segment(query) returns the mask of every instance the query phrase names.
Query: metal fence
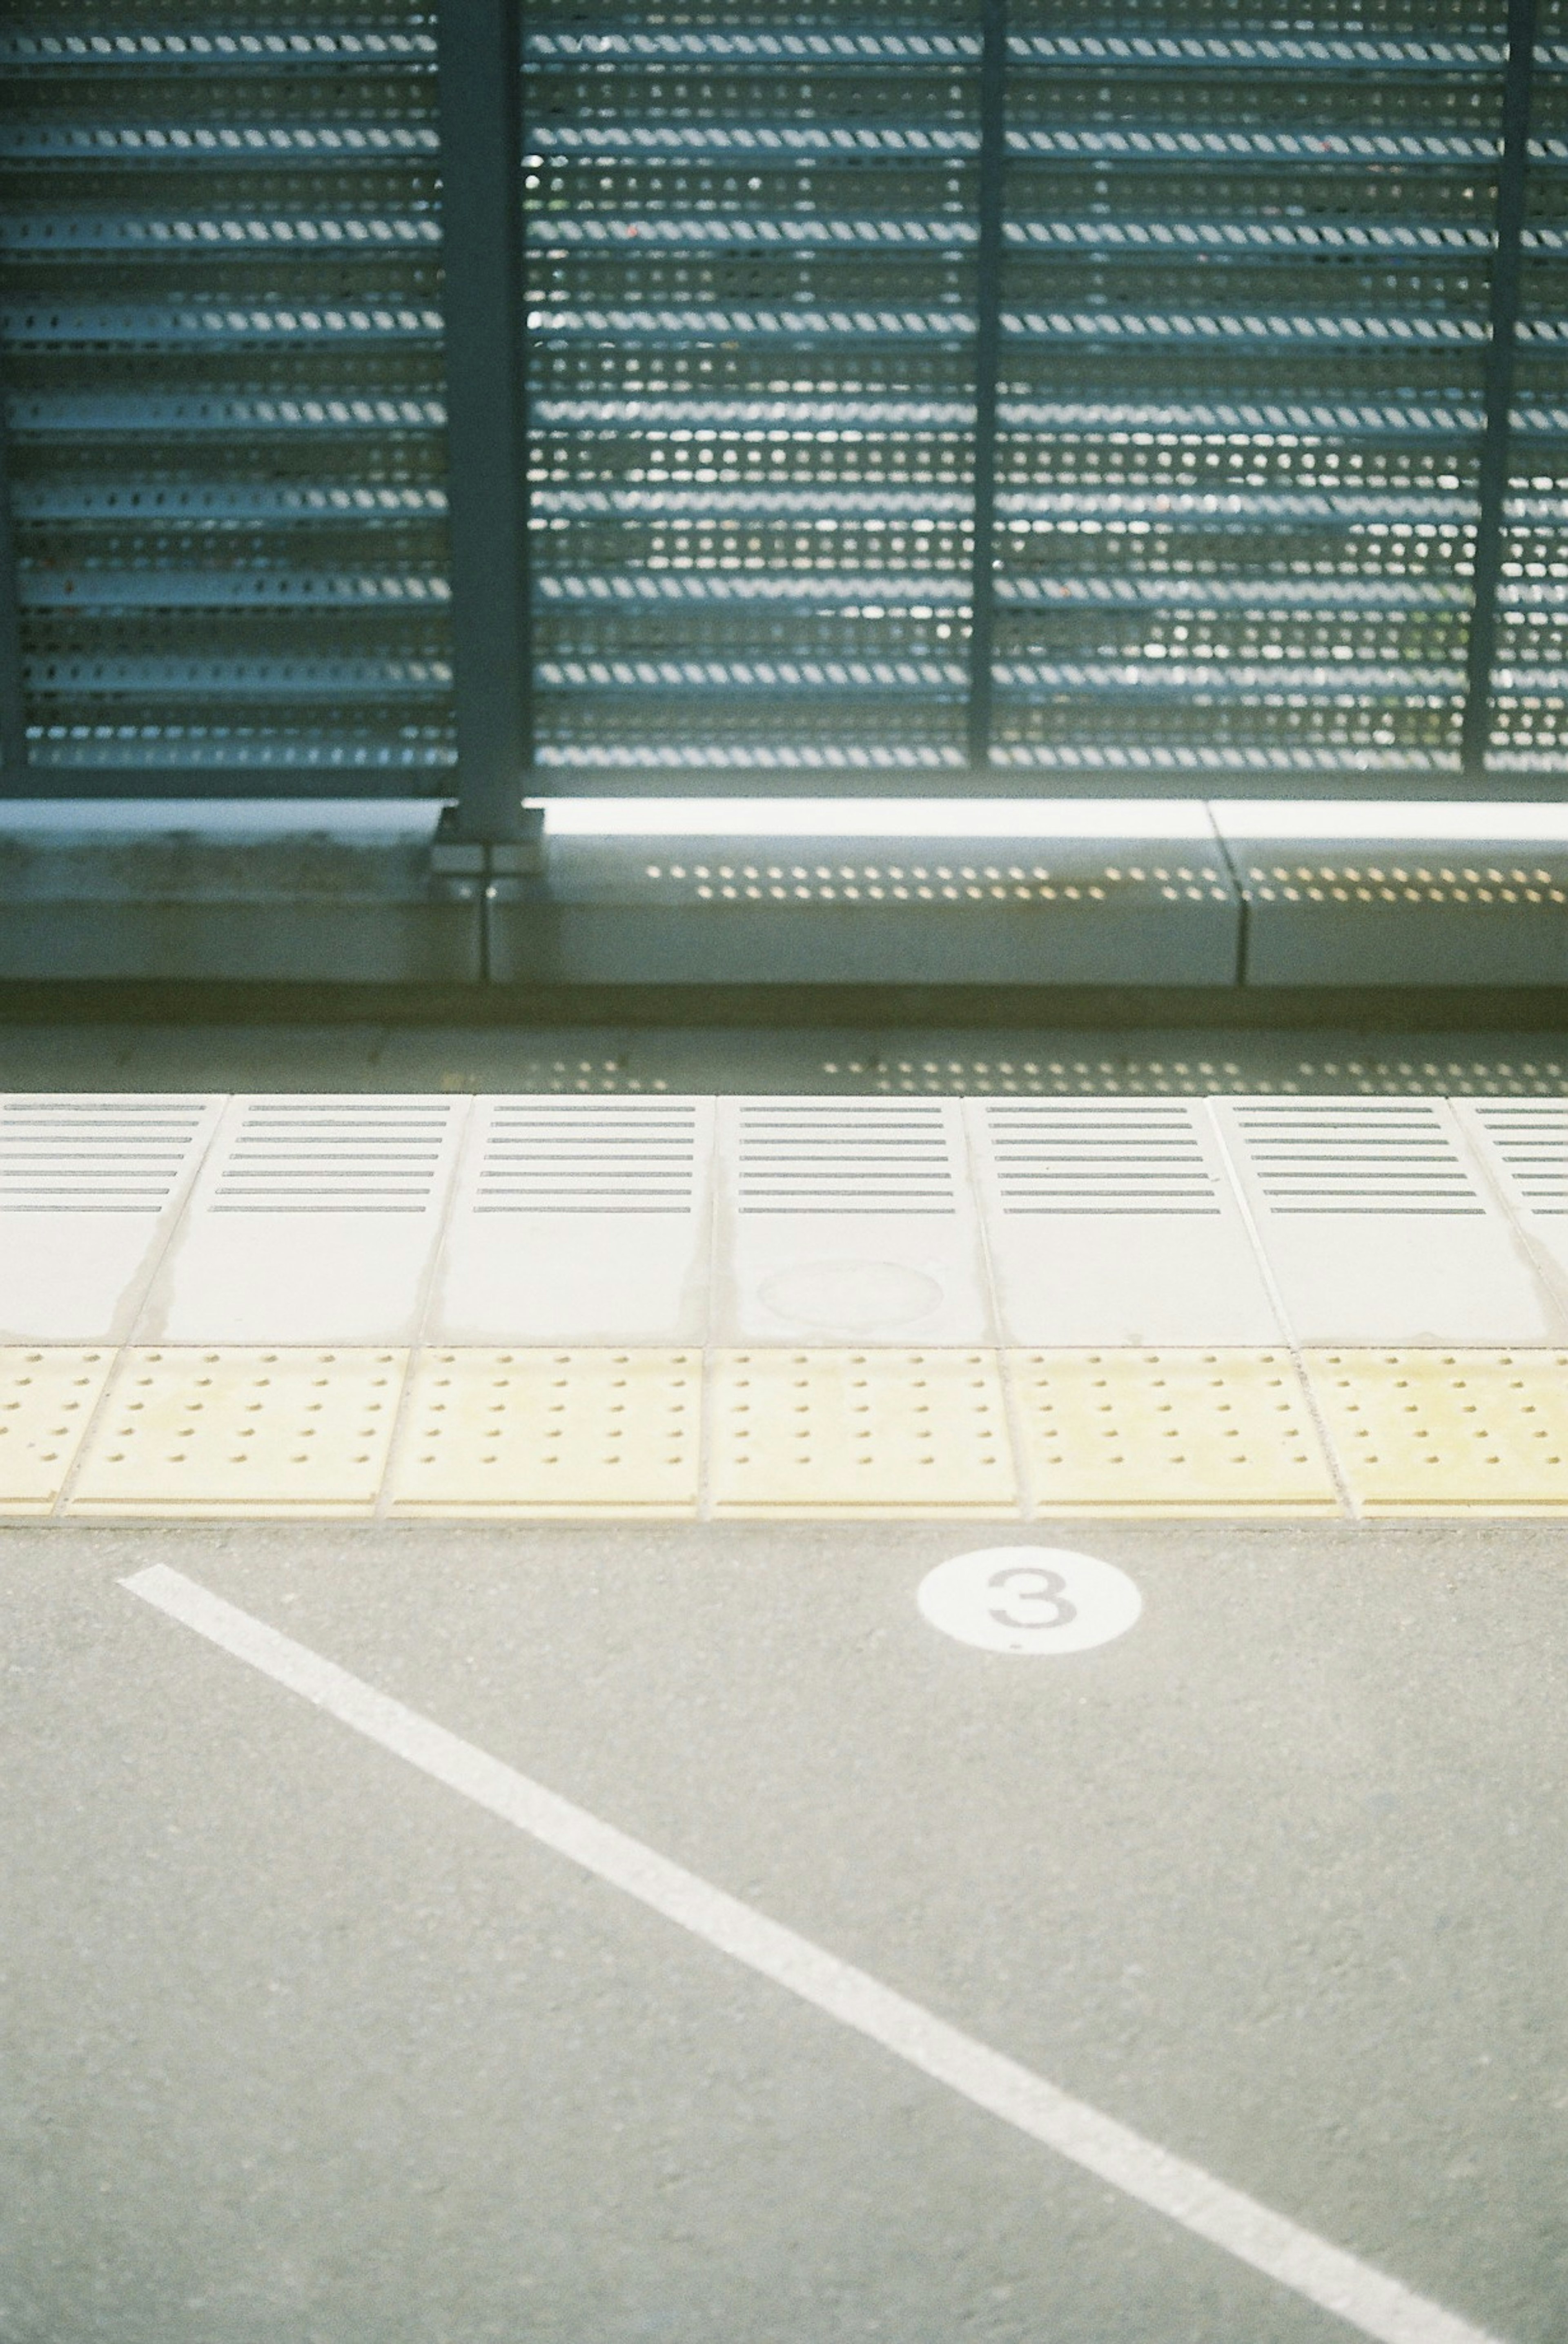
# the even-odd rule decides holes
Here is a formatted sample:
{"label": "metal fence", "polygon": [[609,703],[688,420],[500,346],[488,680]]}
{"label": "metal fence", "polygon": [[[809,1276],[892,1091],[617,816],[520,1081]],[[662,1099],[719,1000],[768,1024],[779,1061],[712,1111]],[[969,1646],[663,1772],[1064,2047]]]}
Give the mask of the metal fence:
{"label": "metal fence", "polygon": [[0,532],[0,746],[11,793],[460,794],[470,831],[501,836],[521,792],[1562,795],[1568,777],[1568,0],[1356,0],[1279,12],[1239,0],[809,0],[791,9],[684,0],[619,13],[579,1],[237,0],[223,15],[186,0],[13,0],[0,136],[9,541]]}

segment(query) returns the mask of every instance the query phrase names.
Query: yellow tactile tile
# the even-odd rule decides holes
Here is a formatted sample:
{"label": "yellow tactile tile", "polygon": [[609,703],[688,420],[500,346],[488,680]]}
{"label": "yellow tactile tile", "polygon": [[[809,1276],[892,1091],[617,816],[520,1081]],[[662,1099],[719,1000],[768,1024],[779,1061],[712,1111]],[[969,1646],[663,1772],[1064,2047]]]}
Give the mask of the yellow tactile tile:
{"label": "yellow tactile tile", "polygon": [[1305,1356],[1314,1391],[1357,1501],[1367,1515],[1436,1516],[1483,1512],[1507,1516],[1568,1515],[1568,1352],[1553,1350],[1425,1349],[1313,1351]]}
{"label": "yellow tactile tile", "polygon": [[690,1518],[697,1511],[702,1355],[683,1350],[521,1349],[426,1351],[415,1369],[389,1487],[389,1511],[403,1515],[550,1519],[579,1516]]}
{"label": "yellow tactile tile", "polygon": [[1010,1350],[1006,1359],[1021,1423],[1028,1476],[1041,1512],[1215,1517],[1267,1514],[1318,1517],[1340,1512],[1335,1486],[1299,1375],[1287,1352],[1243,1350]]}
{"label": "yellow tactile tile", "polygon": [[57,1500],[116,1355],[111,1349],[0,1347],[0,1516],[34,1516],[48,1513]]}
{"label": "yellow tactile tile", "polygon": [[368,1516],[373,1512],[385,1466],[408,1355],[393,1349],[226,1348],[127,1349],[96,1420],[65,1510],[73,1515],[167,1517]]}
{"label": "yellow tactile tile", "polygon": [[1010,1519],[1017,1511],[1017,1489],[996,1355],[982,1350],[757,1350],[715,1353],[711,1360],[709,1496],[714,1515],[813,1518],[956,1514]]}

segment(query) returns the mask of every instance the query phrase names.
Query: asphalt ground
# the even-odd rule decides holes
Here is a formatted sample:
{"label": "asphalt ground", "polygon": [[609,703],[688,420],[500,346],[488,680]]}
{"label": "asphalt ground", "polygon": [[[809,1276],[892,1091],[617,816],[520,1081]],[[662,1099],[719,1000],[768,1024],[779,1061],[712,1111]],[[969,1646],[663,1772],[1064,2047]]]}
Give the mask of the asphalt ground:
{"label": "asphalt ground", "polygon": [[[1120,2121],[1509,2344],[1560,2344],[1568,2328],[1568,1531],[1548,1526],[895,1526],[19,1528],[0,1532],[7,1652],[0,2330],[7,2344],[825,2344],[867,2337],[914,2344],[1328,2344],[1357,2329],[1041,2146],[161,1614],[119,1582],[161,1562]],[[936,1632],[915,1604],[924,1574],[969,1547],[1049,1542],[1085,1548],[1129,1571],[1145,1599],[1137,1626],[1097,1650],[1045,1658],[981,1652]]]}

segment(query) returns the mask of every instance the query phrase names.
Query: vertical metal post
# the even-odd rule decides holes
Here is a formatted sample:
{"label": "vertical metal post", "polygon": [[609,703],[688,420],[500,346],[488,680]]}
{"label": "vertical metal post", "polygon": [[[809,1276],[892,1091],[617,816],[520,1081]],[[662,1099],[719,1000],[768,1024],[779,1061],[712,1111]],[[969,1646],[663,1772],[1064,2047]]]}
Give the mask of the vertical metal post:
{"label": "vertical metal post", "polygon": [[991,738],[995,621],[995,530],[997,397],[1001,340],[1001,305],[1006,157],[1007,0],[983,0],[983,39],[980,70],[976,305],[974,514],[969,690],[966,729],[968,763],[976,773],[988,768]]}
{"label": "vertical metal post", "polygon": [[532,756],[521,154],[521,0],[440,0],[437,54],[440,115],[450,514],[458,771],[457,836],[496,843],[524,834],[521,798]]}
{"label": "vertical metal post", "polygon": [[1516,336],[1521,294],[1521,248],[1524,213],[1536,14],[1535,0],[1510,0],[1490,312],[1490,332],[1484,383],[1483,435],[1479,470],[1477,536],[1462,743],[1462,767],[1467,780],[1483,781],[1486,774],[1505,501],[1508,489]]}
{"label": "vertical metal post", "polygon": [[16,552],[10,490],[3,384],[0,384],[0,794],[15,797],[24,793],[28,765]]}

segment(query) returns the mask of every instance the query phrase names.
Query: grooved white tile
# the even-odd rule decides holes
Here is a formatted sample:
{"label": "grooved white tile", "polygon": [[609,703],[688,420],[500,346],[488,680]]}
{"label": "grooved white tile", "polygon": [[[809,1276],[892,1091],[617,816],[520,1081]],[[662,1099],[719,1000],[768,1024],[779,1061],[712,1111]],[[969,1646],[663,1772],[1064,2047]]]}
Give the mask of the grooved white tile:
{"label": "grooved white tile", "polygon": [[1111,1099],[1087,1097],[978,1099],[966,1105],[1002,1339],[1024,1347],[1269,1347],[1283,1336],[1212,1124],[1202,1102],[1168,1098]]}
{"label": "grooved white tile", "polygon": [[990,1318],[978,1218],[970,1182],[960,1101],[761,1096],[718,1102],[718,1339],[748,1344],[966,1345],[990,1340]]}
{"label": "grooved white tile", "polygon": [[112,1343],[128,1337],[143,1291],[220,1116],[222,1099],[192,1095],[11,1094],[0,1098],[0,1342]]}
{"label": "grooved white tile", "polygon": [[705,1334],[711,1240],[713,1102],[706,1097],[516,1096],[476,1099],[433,1290],[427,1339],[443,1345],[681,1345],[702,1342]]}
{"label": "grooved white tile", "polygon": [[139,1316],[136,1334],[142,1344],[410,1344],[414,1339],[468,1101],[437,1096],[339,1096],[316,1094],[238,1097],[230,1101]]}
{"label": "grooved white tile", "polygon": [[1430,1098],[1270,1098],[1215,1102],[1213,1111],[1227,1139],[1295,1338],[1309,1344],[1553,1343],[1568,1331],[1517,1230],[1496,1202],[1446,1103]]}
{"label": "grooved white tile", "polygon": [[1455,1101],[1453,1109],[1533,1244],[1543,1257],[1563,1298],[1568,1299],[1568,1097]]}

